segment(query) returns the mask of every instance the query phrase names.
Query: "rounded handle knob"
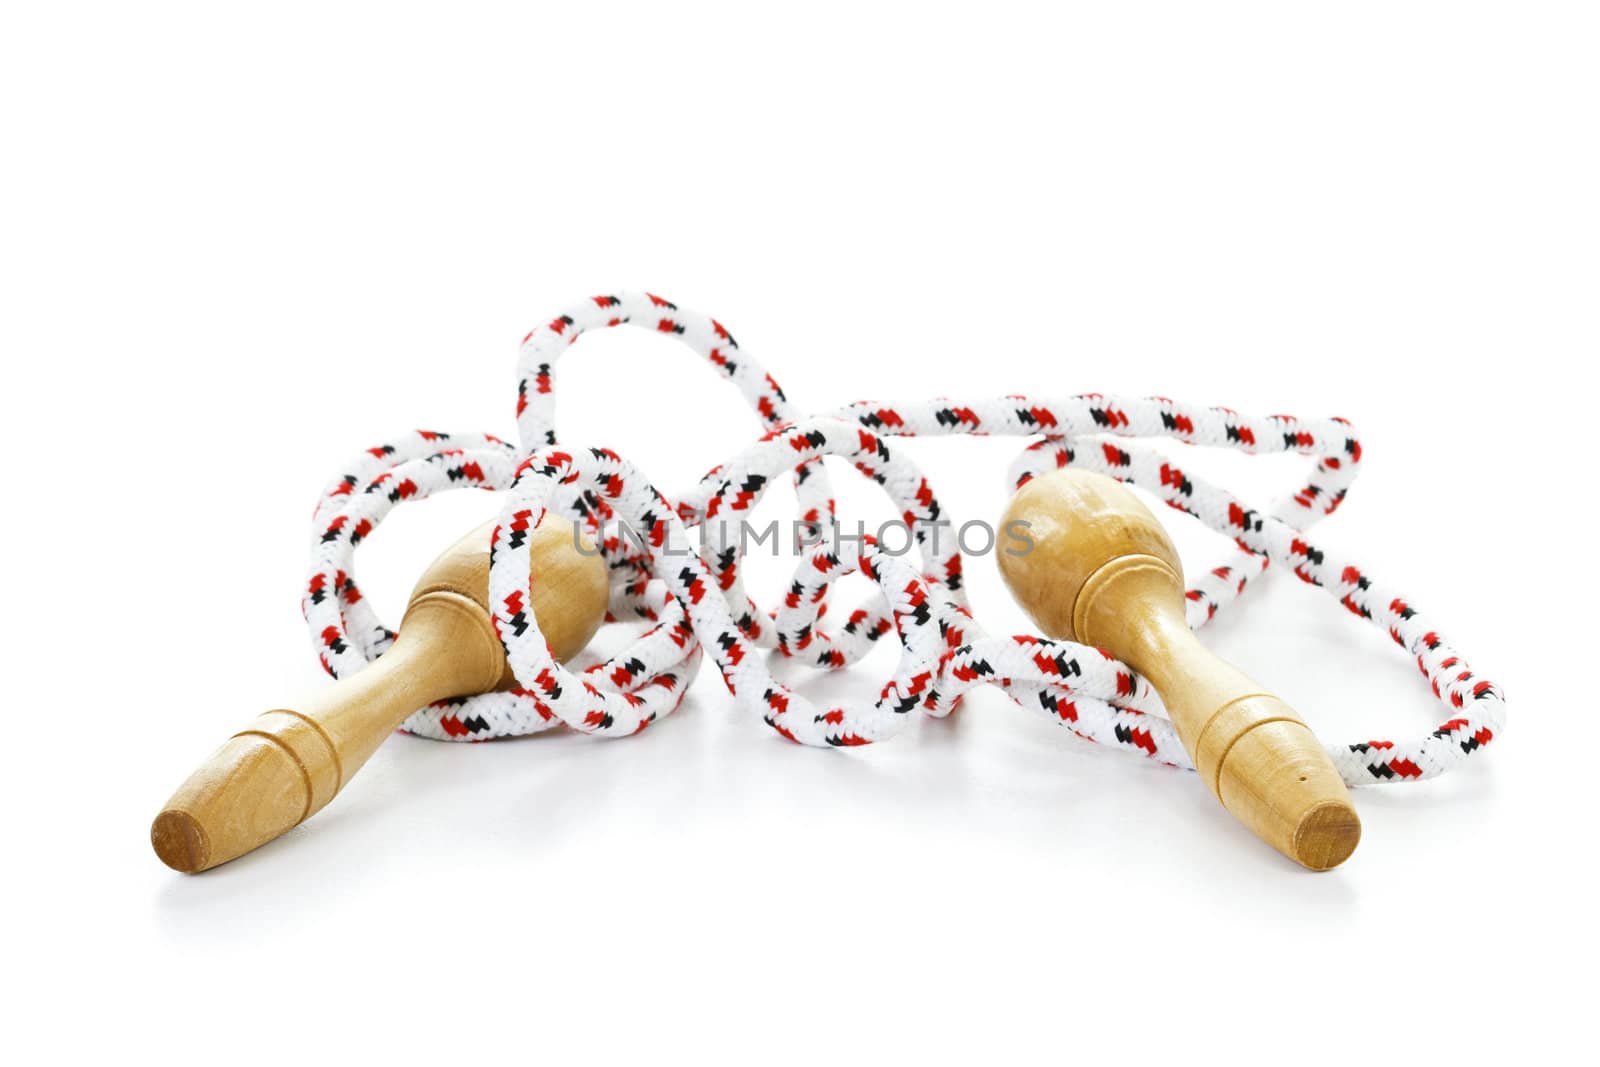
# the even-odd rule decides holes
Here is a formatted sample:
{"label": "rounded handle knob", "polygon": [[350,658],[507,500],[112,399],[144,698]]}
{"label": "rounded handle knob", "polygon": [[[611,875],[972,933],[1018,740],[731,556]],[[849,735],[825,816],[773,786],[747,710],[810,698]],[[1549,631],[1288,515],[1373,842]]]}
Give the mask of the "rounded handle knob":
{"label": "rounded handle knob", "polygon": [[1048,635],[1101,647],[1146,676],[1157,690],[1204,783],[1228,811],[1274,848],[1310,869],[1326,870],[1346,860],[1360,840],[1360,823],[1343,782],[1317,738],[1287,704],[1201,645],[1185,622],[1181,563],[1162,526],[1131,490],[1104,475],[1068,469],[1035,478],[1016,493],[1002,521],[1004,530],[1024,522],[1032,550],[999,556],[1001,571],[1014,596]]}
{"label": "rounded handle knob", "polygon": [[[394,645],[374,663],[292,707],[266,712],[226,742],[186,780],[153,821],[150,840],[159,858],[175,870],[193,874],[239,857],[296,826],[329,803],[384,740],[415,710],[437,700],[485,692],[514,681],[492,622],[487,596],[491,522],[469,533],[432,563],[415,589]],[[608,596],[606,567],[596,551],[580,548],[571,524],[547,513],[529,541],[531,570],[537,575],[529,600],[556,658],[566,660],[585,645],[603,620]]]}

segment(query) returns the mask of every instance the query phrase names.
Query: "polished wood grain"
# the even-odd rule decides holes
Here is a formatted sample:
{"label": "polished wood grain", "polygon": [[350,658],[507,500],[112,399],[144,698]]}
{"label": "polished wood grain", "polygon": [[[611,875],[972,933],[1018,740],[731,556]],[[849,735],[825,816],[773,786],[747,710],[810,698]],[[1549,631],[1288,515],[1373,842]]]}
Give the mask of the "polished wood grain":
{"label": "polished wood grain", "polygon": [[1317,738],[1286,703],[1205,648],[1186,624],[1182,564],[1160,524],[1132,491],[1104,475],[1067,469],[1034,478],[1014,496],[1001,526],[1026,521],[1032,551],[998,555],[1002,573],[1012,592],[1046,634],[1104,648],[1146,677],[1157,690],[1204,784],[1236,818],[1279,851],[1312,870],[1330,869],[1347,859],[1359,841],[1361,826],[1344,784]]}
{"label": "polished wood grain", "polygon": [[[193,873],[223,864],[281,835],[325,806],[410,714],[433,701],[494,690],[514,681],[492,624],[487,595],[491,522],[471,532],[434,561],[415,588],[393,647],[366,668],[293,705],[266,712],[234,736],[199,767],[165,805],[152,824],[151,840],[158,857],[175,870]],[[540,628],[558,660],[569,658],[583,648],[603,620],[607,599],[607,574],[603,561],[587,546],[580,552],[570,523],[548,513],[530,537],[531,603]]]}

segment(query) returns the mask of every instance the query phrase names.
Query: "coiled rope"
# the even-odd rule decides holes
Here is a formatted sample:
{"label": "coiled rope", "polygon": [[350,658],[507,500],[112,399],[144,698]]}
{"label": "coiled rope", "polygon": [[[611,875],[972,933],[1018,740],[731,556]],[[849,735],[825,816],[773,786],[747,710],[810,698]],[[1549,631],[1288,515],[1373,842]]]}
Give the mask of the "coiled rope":
{"label": "coiled rope", "polygon": [[[482,488],[507,493],[491,545],[490,604],[518,687],[431,705],[405,722],[409,732],[442,740],[483,740],[537,732],[561,723],[601,737],[636,733],[676,709],[707,652],[736,700],[790,740],[812,745],[855,746],[888,738],[918,710],[943,717],[975,686],[992,685],[1086,738],[1185,768],[1193,766],[1148,684],[1124,664],[1091,647],[1029,635],[987,636],[966,607],[958,538],[937,536],[947,519],[927,478],[886,439],[914,435],[985,434],[1033,438],[1010,469],[1013,487],[1058,466],[1092,469],[1144,489],[1235,540],[1230,558],[1199,577],[1188,591],[1188,624],[1199,628],[1270,564],[1282,566],[1384,631],[1412,657],[1450,717],[1426,737],[1330,745],[1329,751],[1347,784],[1421,780],[1447,771],[1501,734],[1505,710],[1500,688],[1480,677],[1408,600],[1307,539],[1304,529],[1340,506],[1363,458],[1354,430],[1345,420],[1246,415],[1159,398],[1014,396],[896,403],[863,402],[807,418],[720,323],[648,293],[592,297],[530,332],[520,345],[517,417],[521,449],[490,435],[417,431],[361,453],[323,490],[314,513],[311,568],[302,606],[322,663],[335,678],[354,672],[384,652],[396,635],[379,620],[355,583],[353,552],[395,505],[457,488]],[[562,447],[554,433],[554,369],[561,354],[588,331],[624,323],[670,335],[695,350],[743,393],[765,425],[765,435],[674,500],[663,496],[634,464],[610,449]],[[793,472],[802,522],[826,530],[836,510],[823,457],[843,458],[882,487],[914,534],[915,556],[890,551],[871,537],[823,539],[803,553],[782,605],[763,609],[743,589],[739,523],[775,478]],[[517,550],[547,509],[580,523],[598,543],[612,573],[608,620],[646,619],[651,625],[621,653],[579,672],[554,662],[528,605],[529,554]],[[1267,510],[1255,509],[1135,439],[1156,437],[1250,453],[1295,452],[1316,458],[1307,484]],[[773,651],[830,671],[849,667],[892,631],[903,647],[899,662],[874,701],[818,707],[771,676],[764,652]],[[852,572],[874,581],[881,596],[829,625],[829,587]]]}

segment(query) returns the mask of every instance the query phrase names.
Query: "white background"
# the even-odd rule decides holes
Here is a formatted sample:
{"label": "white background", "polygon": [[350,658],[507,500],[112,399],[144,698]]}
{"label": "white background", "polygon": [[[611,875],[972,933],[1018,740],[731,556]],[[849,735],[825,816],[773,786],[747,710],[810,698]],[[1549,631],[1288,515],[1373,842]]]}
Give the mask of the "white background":
{"label": "white background", "polygon": [[[978,5],[473,5],[17,5],[0,26],[3,396],[12,476],[4,507],[7,862],[1,1043],[40,1055],[158,1050],[174,1061],[609,1059],[1105,1061],[1128,1054],[1346,1060],[1554,1053],[1593,1031],[1579,998],[1595,945],[1588,746],[1593,736],[1593,361],[1597,354],[1597,28],[1587,4]],[[679,713],[637,739],[602,743],[568,734],[469,747],[395,737],[326,812],[260,852],[198,878],[168,872],[148,850],[147,822],[190,768],[253,714],[322,684],[297,611],[314,492],[354,451],[416,426],[513,434],[514,349],[526,329],[587,294],[637,286],[718,316],[806,409],[870,398],[1112,391],[1354,420],[1367,449],[1363,476],[1318,538],[1406,592],[1510,698],[1510,727],[1485,755],[1446,779],[1358,793],[1366,838],[1347,866],[1322,876],[1300,871],[1248,836],[1186,775],[1086,745],[991,693],[866,751],[806,751],[740,715],[709,668]],[[1421,735],[1442,718],[1408,658],[1316,590],[1275,575],[1208,631],[1207,641],[1294,703],[1327,740]],[[673,494],[758,433],[756,417],[690,353],[637,330],[585,339],[559,368],[563,438],[618,448]],[[361,552],[362,583],[393,622],[420,566],[496,501],[476,494],[403,508]],[[1014,440],[905,443],[959,518],[998,516]],[[1194,464],[1262,501],[1294,482],[1298,460],[1201,456]],[[1028,629],[987,560],[971,561],[972,600],[991,631]],[[887,516],[887,505],[844,470],[845,516]],[[1218,542],[1174,521],[1187,561],[1209,567]],[[880,657],[827,690],[866,694],[887,672]]]}

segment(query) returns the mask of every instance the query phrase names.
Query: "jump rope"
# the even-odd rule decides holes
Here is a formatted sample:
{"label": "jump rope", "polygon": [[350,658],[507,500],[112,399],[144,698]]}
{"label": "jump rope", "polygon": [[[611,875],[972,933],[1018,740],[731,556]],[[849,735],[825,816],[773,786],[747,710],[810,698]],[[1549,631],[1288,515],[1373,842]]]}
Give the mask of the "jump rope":
{"label": "jump rope", "polygon": [[[895,436],[967,434],[1032,438],[1007,474],[1013,489],[1048,471],[1070,466],[1096,471],[1141,488],[1234,540],[1230,557],[1195,580],[1186,593],[1188,625],[1202,627],[1272,563],[1329,593],[1346,609],[1387,633],[1414,661],[1449,717],[1425,737],[1328,745],[1329,755],[1347,785],[1419,781],[1448,771],[1501,735],[1506,709],[1500,687],[1479,676],[1410,601],[1309,540],[1303,530],[1340,506],[1361,465],[1361,444],[1347,420],[1248,415],[1164,399],[1107,395],[974,397],[897,403],[861,402],[807,417],[719,322],[646,292],[591,297],[526,335],[518,356],[517,447],[488,434],[416,431],[361,453],[325,488],[316,505],[304,613],[322,664],[336,679],[356,672],[388,649],[397,635],[381,622],[355,582],[354,550],[397,505],[458,488],[506,492],[491,550],[489,605],[517,684],[508,690],[435,703],[409,717],[405,731],[439,740],[480,741],[539,732],[560,724],[604,738],[635,734],[676,709],[708,652],[736,701],[791,741],[818,746],[857,746],[889,737],[917,712],[947,716],[970,690],[988,684],[1086,739],[1187,769],[1194,766],[1149,685],[1126,665],[1095,648],[1033,635],[990,637],[967,608],[958,538],[932,532],[949,521],[925,475],[887,442]],[[635,465],[611,449],[561,446],[554,432],[555,366],[562,354],[588,331],[627,323],[686,343],[743,393],[766,427],[765,435],[673,500],[661,494]],[[883,488],[914,535],[916,555],[892,552],[870,535],[817,543],[804,551],[781,605],[763,609],[743,590],[739,525],[775,479],[793,472],[802,524],[822,529],[834,523],[836,508],[823,457],[840,457]],[[592,535],[611,572],[608,621],[647,620],[650,626],[620,653],[578,672],[554,660],[528,604],[529,556],[520,549],[547,509],[575,521]],[[1306,485],[1266,510],[1253,508],[1136,439],[1158,437],[1257,454],[1291,451],[1316,458]],[[846,670],[892,632],[902,646],[899,662],[875,700],[819,707],[772,677],[765,653],[773,651],[821,670]],[[882,594],[835,622],[828,611],[831,585],[849,574],[863,574]]]}

